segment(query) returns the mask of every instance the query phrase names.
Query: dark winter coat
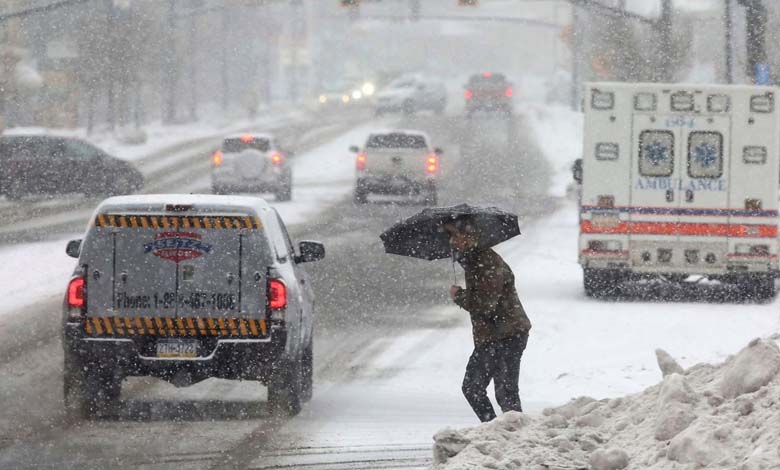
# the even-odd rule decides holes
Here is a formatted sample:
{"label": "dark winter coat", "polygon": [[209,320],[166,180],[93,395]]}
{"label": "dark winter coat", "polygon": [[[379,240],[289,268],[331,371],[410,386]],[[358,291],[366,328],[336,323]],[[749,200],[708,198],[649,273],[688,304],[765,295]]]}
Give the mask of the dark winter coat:
{"label": "dark winter coat", "polygon": [[461,289],[455,296],[455,303],[469,312],[471,317],[475,345],[479,345],[524,333],[528,333],[531,328],[531,323],[524,310],[516,292],[513,272],[499,255],[491,248],[479,250],[474,250],[462,256],[460,263],[464,268],[466,289]]}

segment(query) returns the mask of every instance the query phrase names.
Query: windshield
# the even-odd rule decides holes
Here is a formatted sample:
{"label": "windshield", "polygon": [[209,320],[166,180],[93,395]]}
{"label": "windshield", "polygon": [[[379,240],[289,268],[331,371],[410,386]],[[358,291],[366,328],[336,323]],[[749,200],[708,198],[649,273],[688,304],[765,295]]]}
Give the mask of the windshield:
{"label": "windshield", "polygon": [[261,152],[267,152],[270,148],[270,143],[268,139],[258,138],[242,138],[225,139],[222,146],[222,150],[227,153],[237,153],[249,149],[257,150]]}
{"label": "windshield", "polygon": [[371,135],[368,139],[366,146],[368,148],[373,148],[377,149],[386,148],[398,149],[402,148],[413,149],[423,149],[428,148],[424,136],[396,133],[392,133],[390,134],[381,134]]}

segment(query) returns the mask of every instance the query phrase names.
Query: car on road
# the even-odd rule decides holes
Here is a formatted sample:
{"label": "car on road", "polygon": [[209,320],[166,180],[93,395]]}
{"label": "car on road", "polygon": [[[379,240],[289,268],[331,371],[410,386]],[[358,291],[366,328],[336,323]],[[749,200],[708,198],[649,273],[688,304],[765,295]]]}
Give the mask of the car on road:
{"label": "car on road", "polygon": [[162,194],[108,198],[97,207],[83,239],[69,241],[66,252],[79,260],[67,286],[63,309],[64,395],[68,412],[86,418],[112,413],[119,398],[123,379],[132,376],[150,376],[166,380],[177,386],[186,386],[213,377],[238,380],[257,380],[268,385],[268,402],[273,411],[283,414],[295,414],[312,393],[313,290],[302,264],[324,258],[325,250],[321,243],[301,240],[296,251],[279,214],[258,197]]}
{"label": "car on road", "polygon": [[484,73],[472,75],[464,87],[465,109],[466,116],[470,118],[476,111],[497,112],[506,115],[511,115],[513,111],[513,97],[514,93],[513,86],[502,73],[484,72]]}
{"label": "car on road", "polygon": [[225,138],[220,149],[213,154],[211,160],[211,184],[213,194],[225,194],[239,192],[273,192],[277,201],[289,201],[292,197],[292,166],[289,160],[291,154],[282,150],[272,135],[260,133],[245,133],[238,135],[232,135]]}
{"label": "car on road", "polygon": [[81,193],[90,196],[103,196],[135,193],[141,190],[144,184],[143,174],[130,163],[116,158],[91,144],[80,139],[40,134],[34,135],[0,135],[0,193],[13,201],[29,195],[58,195],[74,193]]}
{"label": "car on road", "polygon": [[442,150],[431,146],[429,137],[424,132],[413,130],[390,130],[370,133],[362,149],[355,145],[349,148],[356,155],[356,181],[353,200],[358,204],[366,204],[368,195],[372,193],[398,195],[422,195],[426,204],[433,205],[437,203],[437,180]]}
{"label": "car on road", "polygon": [[446,107],[447,101],[446,89],[442,81],[415,74],[400,77],[392,82],[376,95],[376,114],[380,115],[390,112],[402,112],[406,114],[411,114],[423,110],[430,110],[442,115]]}

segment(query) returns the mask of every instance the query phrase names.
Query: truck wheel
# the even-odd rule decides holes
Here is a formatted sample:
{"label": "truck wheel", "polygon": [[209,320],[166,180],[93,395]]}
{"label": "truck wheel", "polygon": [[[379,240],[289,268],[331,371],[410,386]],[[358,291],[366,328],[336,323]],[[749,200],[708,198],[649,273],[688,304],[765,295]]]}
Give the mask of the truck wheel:
{"label": "truck wheel", "polygon": [[594,298],[608,298],[616,295],[620,278],[618,274],[609,270],[585,268],[583,272],[583,283],[586,296]]}
{"label": "truck wheel", "polygon": [[100,371],[82,367],[77,361],[69,360],[66,355],[63,384],[64,400],[67,414],[72,418],[93,419],[104,417],[111,414],[118,402],[121,392],[121,379],[110,374],[102,373]]}
{"label": "truck wheel", "polygon": [[773,275],[759,274],[747,276],[739,283],[740,287],[740,292],[745,300],[759,302],[769,300],[774,298],[776,294],[775,280]]}
{"label": "truck wheel", "polygon": [[302,384],[301,361],[281,361],[281,363],[274,367],[268,386],[268,403],[271,413],[276,416],[282,416],[291,417],[296,415],[301,411]]}
{"label": "truck wheel", "polygon": [[286,201],[290,201],[292,198],[292,182],[290,177],[285,182],[283,187],[275,194],[276,201],[282,202]]}
{"label": "truck wheel", "polygon": [[313,344],[311,341],[303,353],[302,364],[302,389],[301,398],[304,403],[310,401],[313,395]]}
{"label": "truck wheel", "polygon": [[361,205],[366,204],[368,201],[367,196],[368,198],[368,192],[358,184],[355,189],[353,197],[354,204]]}

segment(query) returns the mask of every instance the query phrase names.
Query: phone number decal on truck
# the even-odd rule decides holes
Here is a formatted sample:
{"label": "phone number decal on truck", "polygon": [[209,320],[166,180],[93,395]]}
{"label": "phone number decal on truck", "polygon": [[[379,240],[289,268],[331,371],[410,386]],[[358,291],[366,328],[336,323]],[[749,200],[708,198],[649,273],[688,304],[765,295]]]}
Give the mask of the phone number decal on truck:
{"label": "phone number decal on truck", "polygon": [[116,294],[115,303],[115,308],[120,309],[161,309],[190,308],[195,309],[210,308],[220,310],[234,310],[237,306],[237,299],[235,294],[228,293],[193,292],[185,293],[165,292],[156,292],[150,295],[145,294],[137,295],[133,295],[122,292]]}

